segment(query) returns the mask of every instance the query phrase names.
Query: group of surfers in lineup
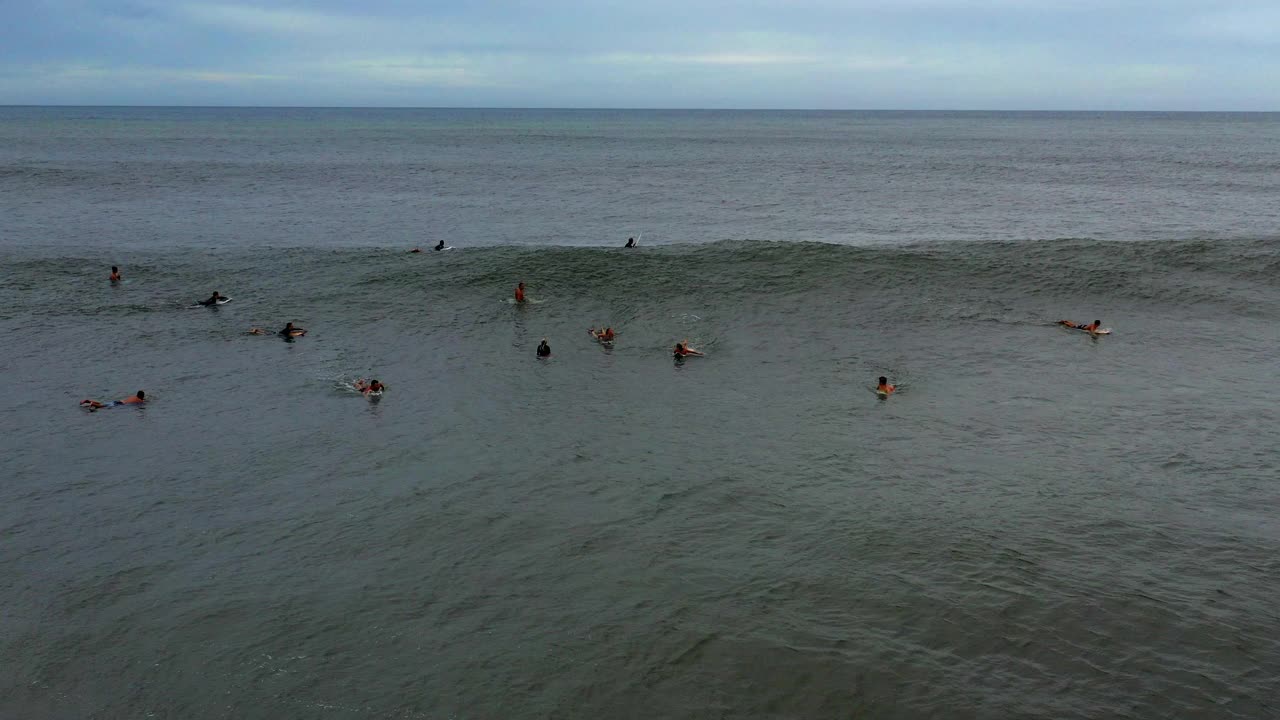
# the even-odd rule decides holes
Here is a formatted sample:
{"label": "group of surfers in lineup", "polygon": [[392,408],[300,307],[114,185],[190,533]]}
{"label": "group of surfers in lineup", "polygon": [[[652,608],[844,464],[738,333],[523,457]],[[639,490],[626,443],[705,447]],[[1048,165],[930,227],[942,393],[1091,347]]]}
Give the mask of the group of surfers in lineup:
{"label": "group of surfers in lineup", "polygon": [[[80,405],[90,410],[125,405],[136,405],[145,403],[145,391],[139,390],[133,395],[121,400],[104,402],[88,399],[81,401]],[[1084,331],[1094,337],[1109,332],[1101,329],[1101,321],[1095,320],[1091,323],[1078,323],[1068,320],[1060,320],[1055,324],[1071,329]],[[386,386],[375,379],[366,380],[360,377],[351,385],[365,396],[380,395]],[[673,356],[677,361],[689,357],[701,357],[705,354],[692,347],[685,340],[674,344]],[[588,334],[601,343],[612,344],[617,334],[611,326],[598,329],[588,328]],[[289,322],[276,334],[288,340],[305,336],[307,331]],[[881,376],[878,380],[876,391],[881,397],[886,397],[897,391],[897,386],[888,382],[887,377]],[[231,300],[214,290],[210,298],[197,302],[202,306],[215,306]],[[535,351],[538,358],[546,358],[552,354],[547,338],[543,338]],[[514,291],[515,304],[526,303],[524,282],[519,282]],[[112,266],[109,280],[113,284],[120,282],[122,277],[118,267]],[[248,335],[268,335],[268,331],[257,326],[247,331]],[[623,247],[628,249],[637,247],[636,240],[632,236]],[[439,251],[446,249],[445,243],[442,239],[433,249]],[[421,248],[413,248],[409,253],[421,253]]]}

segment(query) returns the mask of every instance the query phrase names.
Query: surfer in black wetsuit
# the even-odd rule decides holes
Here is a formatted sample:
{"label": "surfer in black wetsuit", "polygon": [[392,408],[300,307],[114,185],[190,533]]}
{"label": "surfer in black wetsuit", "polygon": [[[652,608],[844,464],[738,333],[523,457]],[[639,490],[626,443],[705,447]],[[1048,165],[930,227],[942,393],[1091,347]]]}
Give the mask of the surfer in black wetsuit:
{"label": "surfer in black wetsuit", "polygon": [[544,337],[537,349],[537,357],[547,357],[551,354],[551,350],[547,341]]}
{"label": "surfer in black wetsuit", "polygon": [[304,336],[306,334],[306,330],[301,328],[295,327],[292,322],[288,322],[284,328],[278,334],[287,339]]}
{"label": "surfer in black wetsuit", "polygon": [[445,241],[441,240],[435,247],[434,250],[437,251],[441,251],[441,250],[445,249]]}
{"label": "surfer in black wetsuit", "polygon": [[636,242],[634,237],[630,237],[624,247],[627,248],[632,248],[636,247]]}
{"label": "surfer in black wetsuit", "polygon": [[217,304],[219,300],[225,299],[225,297],[220,295],[218,291],[214,291],[212,295],[209,299],[203,301],[199,301],[199,304],[205,306],[213,306]]}

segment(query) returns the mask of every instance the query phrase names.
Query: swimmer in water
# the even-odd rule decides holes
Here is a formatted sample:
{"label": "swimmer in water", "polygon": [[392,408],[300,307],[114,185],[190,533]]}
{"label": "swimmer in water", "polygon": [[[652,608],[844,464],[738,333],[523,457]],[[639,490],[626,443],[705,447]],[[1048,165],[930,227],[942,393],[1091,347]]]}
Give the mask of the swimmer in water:
{"label": "swimmer in water", "polygon": [[1090,324],[1077,324],[1069,320],[1060,320],[1057,324],[1070,328],[1082,330],[1094,335],[1096,335],[1101,325],[1099,319]]}
{"label": "swimmer in water", "polygon": [[118,283],[121,279],[121,275],[117,266],[112,266],[111,271],[110,277],[109,279],[111,283]]}
{"label": "swimmer in water", "polygon": [[593,328],[589,328],[589,333],[600,342],[612,342],[615,337],[615,333],[611,327],[607,327],[597,331]]}
{"label": "swimmer in water", "polygon": [[113,401],[109,403],[103,403],[95,400],[87,399],[81,401],[80,405],[91,410],[95,410],[106,407],[111,407],[125,405],[133,405],[145,403],[145,391],[139,390],[134,395],[121,400]]}
{"label": "swimmer in water", "polygon": [[536,351],[538,357],[547,357],[551,355],[551,350],[547,341],[544,337]]}
{"label": "swimmer in water", "polygon": [[205,306],[214,306],[218,304],[219,300],[226,300],[225,296],[221,296],[218,291],[214,291],[212,295],[208,300],[198,301],[198,304]]}
{"label": "swimmer in water", "polygon": [[288,322],[284,328],[278,332],[280,336],[287,338],[292,338],[304,336],[307,331],[301,328],[295,327],[292,322]]}
{"label": "swimmer in water", "polygon": [[701,356],[705,355],[701,352],[688,346],[687,340],[676,344],[674,350],[674,358],[681,359],[690,356]]}
{"label": "swimmer in water", "polygon": [[367,396],[373,393],[381,393],[386,387],[377,380],[373,379],[367,382],[362,378],[354,382],[354,387],[363,394]]}
{"label": "swimmer in water", "polygon": [[251,335],[266,335],[267,331],[261,328],[253,327],[248,330],[246,334]]}
{"label": "swimmer in water", "polygon": [[516,303],[525,303],[525,287],[523,282],[519,282],[515,290],[514,297]]}
{"label": "swimmer in water", "polygon": [[624,247],[625,248],[635,248],[637,245],[634,237],[630,237]]}
{"label": "swimmer in water", "polygon": [[881,375],[878,379],[878,384],[876,392],[886,396],[895,392],[896,390],[896,386],[888,383],[887,378]]}
{"label": "swimmer in water", "polygon": [[434,250],[437,251],[441,251],[446,248],[445,247],[445,241],[441,240],[435,247]]}

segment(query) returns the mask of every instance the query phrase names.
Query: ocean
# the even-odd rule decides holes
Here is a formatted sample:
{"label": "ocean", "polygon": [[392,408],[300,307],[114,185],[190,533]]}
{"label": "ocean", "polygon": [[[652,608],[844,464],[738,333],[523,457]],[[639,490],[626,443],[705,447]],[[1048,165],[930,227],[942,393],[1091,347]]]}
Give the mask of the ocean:
{"label": "ocean", "polygon": [[[0,327],[9,393],[0,448],[0,718],[1280,718],[1280,266],[1280,114],[745,112],[0,107]],[[148,404],[87,412],[78,401],[122,399],[143,388]],[[292,321],[309,332],[294,342],[245,332]],[[385,395],[366,399],[349,387],[358,376],[383,380]],[[1113,329],[1098,339],[1054,325],[1065,318]],[[619,332],[613,347],[597,345],[585,331],[606,324]],[[671,347],[686,338],[707,356],[675,362]],[[215,309],[193,306],[216,289],[234,300]],[[872,392],[881,374],[902,388],[886,400]],[[532,302],[511,302],[518,281]]]}

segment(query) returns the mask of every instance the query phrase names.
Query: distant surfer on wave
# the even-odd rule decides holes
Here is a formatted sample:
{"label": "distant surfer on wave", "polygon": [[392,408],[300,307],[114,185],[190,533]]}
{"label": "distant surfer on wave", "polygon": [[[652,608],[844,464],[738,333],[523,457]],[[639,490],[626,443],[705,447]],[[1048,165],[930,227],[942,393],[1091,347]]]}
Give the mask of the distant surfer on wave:
{"label": "distant surfer on wave", "polygon": [[1069,320],[1060,320],[1057,324],[1070,328],[1085,331],[1095,335],[1100,328],[1101,324],[1099,320],[1095,320],[1090,324],[1077,324]]}
{"label": "distant surfer on wave", "polygon": [[550,356],[551,350],[546,338],[543,338],[537,349],[537,356],[541,358]]}
{"label": "distant surfer on wave", "polygon": [[356,390],[367,396],[373,393],[380,393],[384,390],[385,386],[376,379],[372,379],[367,382],[362,378],[357,380],[354,384]]}
{"label": "distant surfer on wave", "polygon": [[514,299],[517,304],[525,303],[525,286],[523,282],[519,282],[515,290]]}
{"label": "distant surfer on wave", "polygon": [[441,251],[445,249],[445,241],[441,240],[434,248],[435,251]]}
{"label": "distant surfer on wave", "polygon": [[881,375],[878,379],[878,385],[876,391],[878,393],[885,396],[889,395],[895,392],[897,388],[894,384],[889,384],[887,378]]}
{"label": "distant surfer on wave", "polygon": [[121,275],[117,266],[111,266],[111,273],[109,279],[111,283],[118,283],[121,279]]}
{"label": "distant surfer on wave", "polygon": [[279,331],[279,335],[287,339],[305,336],[307,331],[302,328],[295,327],[292,322],[288,322],[284,328]]}
{"label": "distant surfer on wave", "polygon": [[218,304],[220,300],[226,300],[225,296],[221,296],[218,291],[214,291],[209,299],[197,302],[199,304],[205,306],[213,306]]}
{"label": "distant surfer on wave", "polygon": [[140,390],[133,395],[122,400],[113,401],[109,403],[105,403],[90,399],[86,399],[81,401],[80,405],[91,410],[95,410],[106,407],[111,407],[125,405],[133,405],[145,403],[145,395],[144,391]]}
{"label": "distant surfer on wave", "polygon": [[624,247],[625,248],[633,248],[637,247],[635,237],[630,237]]}
{"label": "distant surfer on wave", "polygon": [[675,345],[673,353],[676,359],[682,359],[689,356],[704,356],[703,353],[693,348],[689,347],[687,340]]}
{"label": "distant surfer on wave", "polygon": [[589,334],[599,341],[604,342],[612,342],[615,337],[614,331],[610,326],[597,331],[593,328],[589,328]]}

